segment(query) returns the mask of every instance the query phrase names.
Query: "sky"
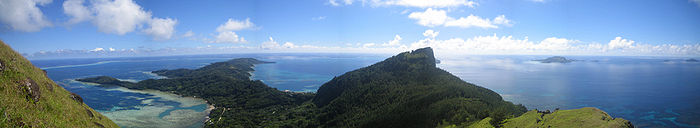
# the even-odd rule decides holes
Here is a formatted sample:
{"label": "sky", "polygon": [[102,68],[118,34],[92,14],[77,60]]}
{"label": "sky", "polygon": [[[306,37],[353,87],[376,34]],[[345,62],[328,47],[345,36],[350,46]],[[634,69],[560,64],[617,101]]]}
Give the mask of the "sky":
{"label": "sky", "polygon": [[607,56],[700,56],[700,0],[577,0],[573,1],[557,0],[302,0],[298,1],[282,0],[176,0],[0,0],[0,39],[28,58],[136,56],[237,53],[289,53],[296,52],[317,53],[393,53],[431,46],[439,54],[473,55],[485,54],[508,55],[584,55]]}

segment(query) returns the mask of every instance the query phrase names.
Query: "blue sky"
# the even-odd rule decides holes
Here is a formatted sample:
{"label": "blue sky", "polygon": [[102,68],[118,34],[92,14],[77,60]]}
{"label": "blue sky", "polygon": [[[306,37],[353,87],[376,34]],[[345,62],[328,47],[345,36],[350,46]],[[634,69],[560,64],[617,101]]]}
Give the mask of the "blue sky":
{"label": "blue sky", "polygon": [[106,56],[129,56],[258,52],[366,52],[389,53],[430,46],[446,54],[530,54],[567,55],[700,56],[700,0],[637,0],[633,1],[603,0],[570,1],[558,0],[345,0],[307,0],[297,1],[281,0],[269,1],[247,0],[243,1],[179,0],[52,0],[0,0],[0,39],[26,56],[33,57],[54,55],[69,56],[101,55]]}

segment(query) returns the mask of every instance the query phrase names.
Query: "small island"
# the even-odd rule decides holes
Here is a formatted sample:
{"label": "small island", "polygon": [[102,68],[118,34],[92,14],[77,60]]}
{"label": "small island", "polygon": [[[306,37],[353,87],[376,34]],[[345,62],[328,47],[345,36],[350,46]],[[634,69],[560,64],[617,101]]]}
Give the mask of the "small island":
{"label": "small island", "polygon": [[684,60],[687,62],[698,62],[698,60],[692,58],[690,59]]}
{"label": "small island", "polygon": [[537,60],[532,60],[534,61],[538,61],[542,63],[569,63],[575,61],[575,60],[564,58],[566,57],[558,56],[552,56],[554,57],[545,58],[547,59]]}

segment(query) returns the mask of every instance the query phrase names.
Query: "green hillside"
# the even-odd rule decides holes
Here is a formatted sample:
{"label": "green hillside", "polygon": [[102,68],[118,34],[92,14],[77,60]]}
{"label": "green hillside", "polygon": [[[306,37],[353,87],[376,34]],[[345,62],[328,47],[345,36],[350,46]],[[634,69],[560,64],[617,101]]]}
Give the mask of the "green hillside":
{"label": "green hillside", "polygon": [[609,115],[605,112],[596,108],[589,107],[585,107],[585,108],[569,110],[558,110],[550,113],[544,112],[540,112],[536,110],[529,111],[519,117],[505,120],[502,125],[507,128],[526,127],[540,127],[569,128],[573,127],[596,128],[621,128],[634,127],[630,122],[621,118],[614,118]]}
{"label": "green hillside", "polygon": [[82,102],[82,98],[76,94],[72,94],[48,78],[42,70],[34,66],[27,60],[19,54],[15,52],[7,45],[0,41],[0,127],[64,127],[68,128],[87,127],[119,127],[109,119],[94,110]]}
{"label": "green hillside", "polygon": [[488,117],[494,118],[494,123],[511,116],[517,116],[526,111],[525,107],[502,100],[500,95],[488,89],[468,83],[444,70],[437,68],[434,59],[432,48],[423,48],[408,52],[402,53],[367,67],[348,72],[333,79],[320,87],[313,101],[321,110],[320,120],[323,126],[336,127],[434,127],[440,124],[470,124]]}

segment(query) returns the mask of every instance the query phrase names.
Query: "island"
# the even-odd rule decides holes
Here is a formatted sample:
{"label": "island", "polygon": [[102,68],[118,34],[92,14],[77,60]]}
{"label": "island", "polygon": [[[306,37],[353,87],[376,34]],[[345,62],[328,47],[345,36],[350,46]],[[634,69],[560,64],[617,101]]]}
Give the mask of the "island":
{"label": "island", "polygon": [[102,84],[106,86],[120,86],[132,89],[151,89],[164,91],[186,96],[195,96],[203,98],[216,107],[209,116],[210,120],[205,123],[205,127],[513,127],[522,124],[526,126],[575,126],[582,122],[588,124],[578,126],[605,127],[633,127],[629,121],[619,118],[613,118],[599,110],[586,108],[570,110],[558,110],[552,113],[543,114],[537,118],[531,118],[540,112],[536,110],[528,111],[524,106],[506,101],[497,93],[489,89],[466,82],[444,70],[437,67],[432,48],[428,47],[399,54],[364,68],[357,69],[335,77],[321,86],[316,93],[288,92],[269,87],[260,81],[249,79],[252,65],[268,63],[251,58],[242,58],[213,63],[198,69],[153,70],[154,73],[168,77],[167,79],[149,79],[135,83],[123,81],[106,76],[78,79],[78,81]]}
{"label": "island", "polygon": [[534,61],[538,61],[542,63],[569,63],[575,61],[575,60],[568,59],[564,57],[560,56],[552,56],[554,57],[545,58],[547,59],[537,60],[532,60]]}
{"label": "island", "polygon": [[690,59],[684,60],[687,62],[698,62],[698,60],[692,58]]}

